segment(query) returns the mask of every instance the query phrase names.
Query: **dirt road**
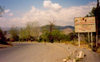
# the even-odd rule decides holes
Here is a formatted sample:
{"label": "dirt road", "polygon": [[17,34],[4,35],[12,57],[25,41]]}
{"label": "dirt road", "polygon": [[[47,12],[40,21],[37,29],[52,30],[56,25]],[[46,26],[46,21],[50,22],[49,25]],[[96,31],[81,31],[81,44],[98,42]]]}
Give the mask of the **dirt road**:
{"label": "dirt road", "polygon": [[53,43],[19,43],[21,44],[17,43],[14,43],[15,46],[14,47],[10,47],[2,49],[0,49],[0,62],[63,62],[62,60],[68,56],[72,52],[75,50],[79,51],[81,50],[85,52],[86,56],[81,62],[100,62],[100,58],[99,54],[89,51],[85,49],[81,49],[77,47],[70,45],[55,43],[51,44]]}

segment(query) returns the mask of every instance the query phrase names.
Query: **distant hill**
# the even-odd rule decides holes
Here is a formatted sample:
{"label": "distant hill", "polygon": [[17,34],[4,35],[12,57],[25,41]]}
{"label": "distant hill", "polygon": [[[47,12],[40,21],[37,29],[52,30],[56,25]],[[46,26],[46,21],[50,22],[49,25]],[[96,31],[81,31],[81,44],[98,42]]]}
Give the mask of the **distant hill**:
{"label": "distant hill", "polygon": [[[10,27],[5,27],[1,28],[3,31],[8,31],[12,28]],[[13,27],[16,28],[18,30],[22,27]]]}
{"label": "distant hill", "polygon": [[73,30],[74,30],[74,26],[55,26],[60,30],[65,30],[63,29],[69,28]]}
{"label": "distant hill", "polygon": [[8,27],[7,27],[0,28],[4,31],[9,31],[11,29]]}
{"label": "distant hill", "polygon": [[[57,29],[62,31],[68,29],[66,28],[73,30],[74,30],[74,26],[55,26],[52,28]],[[47,25],[39,27],[42,29],[40,30],[44,29],[49,30],[50,25]],[[0,28],[4,31],[8,31],[12,28],[5,27],[7,28]],[[16,29],[21,29],[17,27]]]}
{"label": "distant hill", "polygon": [[[74,26],[54,26],[53,28],[60,30],[63,30],[68,28],[74,30]],[[48,30],[50,25],[46,25],[41,27],[43,29],[47,29]]]}
{"label": "distant hill", "polygon": [[69,28],[66,28],[62,30],[63,33],[67,35],[73,32],[73,29]]}

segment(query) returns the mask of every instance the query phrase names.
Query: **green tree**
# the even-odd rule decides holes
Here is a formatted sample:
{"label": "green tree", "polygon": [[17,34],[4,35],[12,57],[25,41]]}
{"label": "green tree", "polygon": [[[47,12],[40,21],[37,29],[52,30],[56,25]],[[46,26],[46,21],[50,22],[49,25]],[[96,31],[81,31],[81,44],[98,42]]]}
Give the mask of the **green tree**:
{"label": "green tree", "polygon": [[39,41],[49,41],[48,35],[49,37],[49,32],[48,31],[44,31],[40,37],[39,36]]}
{"label": "green tree", "polygon": [[40,34],[40,28],[38,22],[28,22],[26,25],[26,27],[20,30],[19,34],[19,38],[23,40],[34,40],[38,39],[38,38]]}
{"label": "green tree", "polygon": [[50,40],[50,36],[49,38],[50,34],[52,36],[52,40],[55,42],[56,41],[65,40],[66,39],[66,35],[61,32],[62,31],[57,30],[53,30],[51,33],[48,31],[44,31],[40,37],[41,41],[45,41],[49,42],[47,41],[51,42]]}
{"label": "green tree", "polygon": [[55,42],[56,41],[60,41],[62,39],[62,35],[64,35],[58,30],[53,30],[51,34]]}
{"label": "green tree", "polygon": [[95,15],[95,13],[96,7],[93,7],[91,11],[90,10],[89,14],[86,15],[86,17],[94,17]]}
{"label": "green tree", "polygon": [[67,39],[66,40],[71,41],[74,40],[72,41],[77,40],[78,37],[76,33],[74,32],[71,33],[67,35]]}
{"label": "green tree", "polygon": [[38,22],[28,22],[26,26],[26,30],[28,31],[29,35],[37,39],[39,37],[40,29]]}
{"label": "green tree", "polygon": [[28,40],[30,36],[26,29],[22,28],[21,30],[20,28],[19,35],[19,39],[22,40]]}
{"label": "green tree", "polygon": [[6,39],[2,30],[1,29],[0,27],[0,44],[8,44],[6,41]]}
{"label": "green tree", "polygon": [[18,29],[14,28],[11,28],[9,31],[9,32],[11,35],[11,39],[14,41],[18,41],[19,40],[18,33]]}

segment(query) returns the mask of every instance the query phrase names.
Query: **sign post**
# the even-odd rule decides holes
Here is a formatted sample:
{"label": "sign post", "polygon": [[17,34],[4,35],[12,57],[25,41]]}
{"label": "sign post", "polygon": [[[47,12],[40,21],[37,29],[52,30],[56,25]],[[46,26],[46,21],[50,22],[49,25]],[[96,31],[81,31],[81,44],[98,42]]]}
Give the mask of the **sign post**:
{"label": "sign post", "polygon": [[78,33],[78,38],[79,48],[80,46],[80,33]]}
{"label": "sign post", "polygon": [[93,35],[91,31],[91,49],[93,46]]}
{"label": "sign post", "polygon": [[90,36],[88,31],[88,42],[90,42]]}
{"label": "sign post", "polygon": [[96,28],[95,25],[96,27],[95,21],[95,17],[76,17],[75,20],[75,32],[77,32],[78,34],[78,32],[82,33],[95,32],[96,32]]}
{"label": "sign post", "polygon": [[88,41],[90,42],[90,39],[91,41],[92,41],[92,37],[93,39],[92,34],[91,35],[91,40],[89,34],[92,32],[96,32],[96,28],[95,25],[96,27],[95,21],[95,17],[76,17],[75,20],[75,32],[78,33],[78,42],[80,47],[80,40],[81,42],[80,37],[80,33],[88,33]]}

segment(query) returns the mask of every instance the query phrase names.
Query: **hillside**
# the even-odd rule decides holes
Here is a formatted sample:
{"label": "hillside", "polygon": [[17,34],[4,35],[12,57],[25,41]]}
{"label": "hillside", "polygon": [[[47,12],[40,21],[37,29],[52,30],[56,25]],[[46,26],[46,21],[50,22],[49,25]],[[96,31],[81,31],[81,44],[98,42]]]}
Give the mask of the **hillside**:
{"label": "hillside", "polygon": [[69,28],[66,28],[62,30],[63,33],[67,35],[68,35],[68,34],[73,32],[73,29]]}
{"label": "hillside", "polygon": [[[74,26],[57,26],[57,25],[53,27],[53,29],[57,29],[65,32],[66,31],[71,31],[71,33],[74,29]],[[43,30],[49,30],[50,25],[45,25],[40,27],[42,31]],[[6,28],[0,28],[4,31],[8,31],[12,28],[4,27]],[[20,28],[19,27],[15,28],[19,30]]]}
{"label": "hillside", "polygon": [[[53,27],[54,29],[63,30],[68,28],[74,30],[74,26],[55,26]],[[47,29],[48,30],[50,25],[46,25],[41,27],[43,29]]]}

